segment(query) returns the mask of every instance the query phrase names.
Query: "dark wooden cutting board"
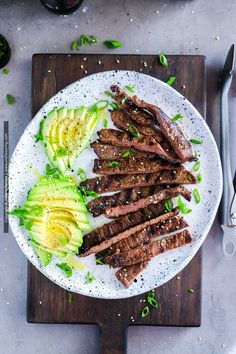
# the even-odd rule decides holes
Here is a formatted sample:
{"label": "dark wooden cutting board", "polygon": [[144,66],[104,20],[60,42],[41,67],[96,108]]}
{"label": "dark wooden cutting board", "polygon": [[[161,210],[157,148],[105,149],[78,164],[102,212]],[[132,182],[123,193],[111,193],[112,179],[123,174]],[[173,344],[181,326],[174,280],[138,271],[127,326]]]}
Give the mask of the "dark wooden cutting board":
{"label": "dark wooden cutting board", "polygon": [[[128,299],[118,300],[102,300],[74,294],[72,304],[68,300],[68,292],[60,288],[45,277],[30,264],[28,268],[28,285],[27,320],[31,323],[69,323],[98,324],[101,329],[101,354],[120,354],[126,352],[126,334],[128,325],[184,326],[200,326],[201,320],[201,249],[186,268],[170,281],[154,291],[160,305],[159,309],[153,309],[148,317],[141,319],[140,312],[145,303],[139,301],[145,298],[145,294]],[[166,69],[159,64],[157,56],[153,55],[93,55],[37,54],[33,56],[32,81],[32,111],[33,117],[46,101],[65,86],[85,76],[87,70],[87,75],[98,72],[115,69],[124,69],[140,71],[165,81],[171,76],[177,76],[176,81],[173,86],[195,105],[201,114],[205,117],[205,58],[201,56],[168,56],[169,65]],[[187,288],[193,288],[196,292],[190,293]]]}

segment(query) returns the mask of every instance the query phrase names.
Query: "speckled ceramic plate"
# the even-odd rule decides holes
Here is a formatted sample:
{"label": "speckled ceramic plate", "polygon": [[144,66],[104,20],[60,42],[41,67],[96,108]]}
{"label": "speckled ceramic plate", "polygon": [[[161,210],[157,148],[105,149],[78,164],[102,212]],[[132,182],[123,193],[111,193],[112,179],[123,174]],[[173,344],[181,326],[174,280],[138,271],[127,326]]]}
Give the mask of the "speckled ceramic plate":
{"label": "speckled ceramic plate", "polygon": [[[143,74],[131,71],[111,71],[94,74],[72,84],[61,91],[47,102],[30,123],[24,132],[13,154],[10,165],[10,189],[9,198],[10,210],[15,207],[23,205],[27,192],[37,181],[35,168],[43,174],[47,160],[43,149],[40,143],[35,143],[34,134],[38,131],[39,123],[43,116],[55,107],[66,106],[71,108],[83,105],[90,105],[98,100],[107,99],[104,93],[113,84],[118,84],[122,87],[126,85],[135,85],[137,89],[136,93],[140,98],[160,106],[170,117],[180,113],[184,115],[184,119],[178,121],[188,138],[193,137],[202,140],[203,144],[194,146],[195,150],[200,154],[202,181],[198,186],[201,196],[201,203],[197,205],[193,200],[190,205],[193,212],[185,217],[189,223],[193,240],[192,244],[168,252],[152,259],[149,265],[129,288],[125,289],[115,276],[115,270],[103,265],[96,265],[94,255],[81,259],[88,269],[80,273],[75,272],[71,278],[66,278],[55,265],[56,259],[46,268],[41,266],[39,260],[29,242],[27,232],[20,226],[17,217],[10,217],[10,224],[15,237],[23,252],[34,266],[40,270],[43,274],[63,288],[85,295],[102,298],[125,298],[140,294],[159,286],[171,279],[188,264],[204,241],[215,217],[221,196],[222,188],[222,180],[220,160],[216,144],[208,127],[198,112],[187,100],[171,87],[159,80]],[[77,165],[85,169],[88,177],[93,177],[92,168],[95,155],[91,148],[87,148],[78,158]],[[109,221],[103,217],[91,220],[93,228]],[[95,280],[89,285],[86,281],[87,271],[93,272]],[[193,164],[188,163],[185,167],[192,168]],[[109,127],[114,126],[109,121]],[[92,139],[97,139],[95,133]],[[102,124],[98,128],[102,128]]]}

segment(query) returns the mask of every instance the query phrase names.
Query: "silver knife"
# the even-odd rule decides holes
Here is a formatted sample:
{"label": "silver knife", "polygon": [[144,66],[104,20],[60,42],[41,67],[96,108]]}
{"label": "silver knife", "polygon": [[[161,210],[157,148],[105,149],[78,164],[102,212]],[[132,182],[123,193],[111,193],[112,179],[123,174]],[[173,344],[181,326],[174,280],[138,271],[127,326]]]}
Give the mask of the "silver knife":
{"label": "silver knife", "polygon": [[236,203],[235,190],[231,171],[230,156],[229,125],[228,106],[228,94],[230,86],[232,81],[234,61],[234,43],[230,49],[228,53],[224,67],[222,72],[221,83],[221,93],[220,97],[221,111],[221,157],[223,172],[223,192],[221,204],[221,226],[223,230],[223,249],[224,253],[227,257],[231,257],[235,254],[236,248]]}

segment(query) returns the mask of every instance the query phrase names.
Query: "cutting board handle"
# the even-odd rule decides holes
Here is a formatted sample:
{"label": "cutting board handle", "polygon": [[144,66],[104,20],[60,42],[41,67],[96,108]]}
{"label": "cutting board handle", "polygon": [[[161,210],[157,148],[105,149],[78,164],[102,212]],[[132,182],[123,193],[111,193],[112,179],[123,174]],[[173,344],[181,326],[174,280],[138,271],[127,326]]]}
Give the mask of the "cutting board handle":
{"label": "cutting board handle", "polygon": [[127,342],[127,328],[123,325],[119,323],[119,324],[114,321],[115,322],[111,324],[109,321],[107,324],[100,324],[100,330],[101,334],[100,339],[100,354],[126,354]]}

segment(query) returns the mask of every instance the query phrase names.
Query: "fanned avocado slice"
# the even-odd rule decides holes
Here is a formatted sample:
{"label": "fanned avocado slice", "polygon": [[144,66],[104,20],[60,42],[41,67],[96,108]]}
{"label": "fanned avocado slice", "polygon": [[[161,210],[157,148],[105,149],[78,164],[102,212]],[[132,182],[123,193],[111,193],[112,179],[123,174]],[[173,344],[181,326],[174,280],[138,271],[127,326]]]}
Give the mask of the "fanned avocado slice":
{"label": "fanned avocado slice", "polygon": [[53,109],[40,124],[40,132],[45,150],[49,160],[54,167],[58,168],[59,171],[64,174],[68,170],[74,168],[75,161],[78,156],[88,144],[89,140],[93,134],[99,119],[98,111],[89,111],[87,107],[82,106],[76,109],[68,109],[65,107],[58,109]]}

